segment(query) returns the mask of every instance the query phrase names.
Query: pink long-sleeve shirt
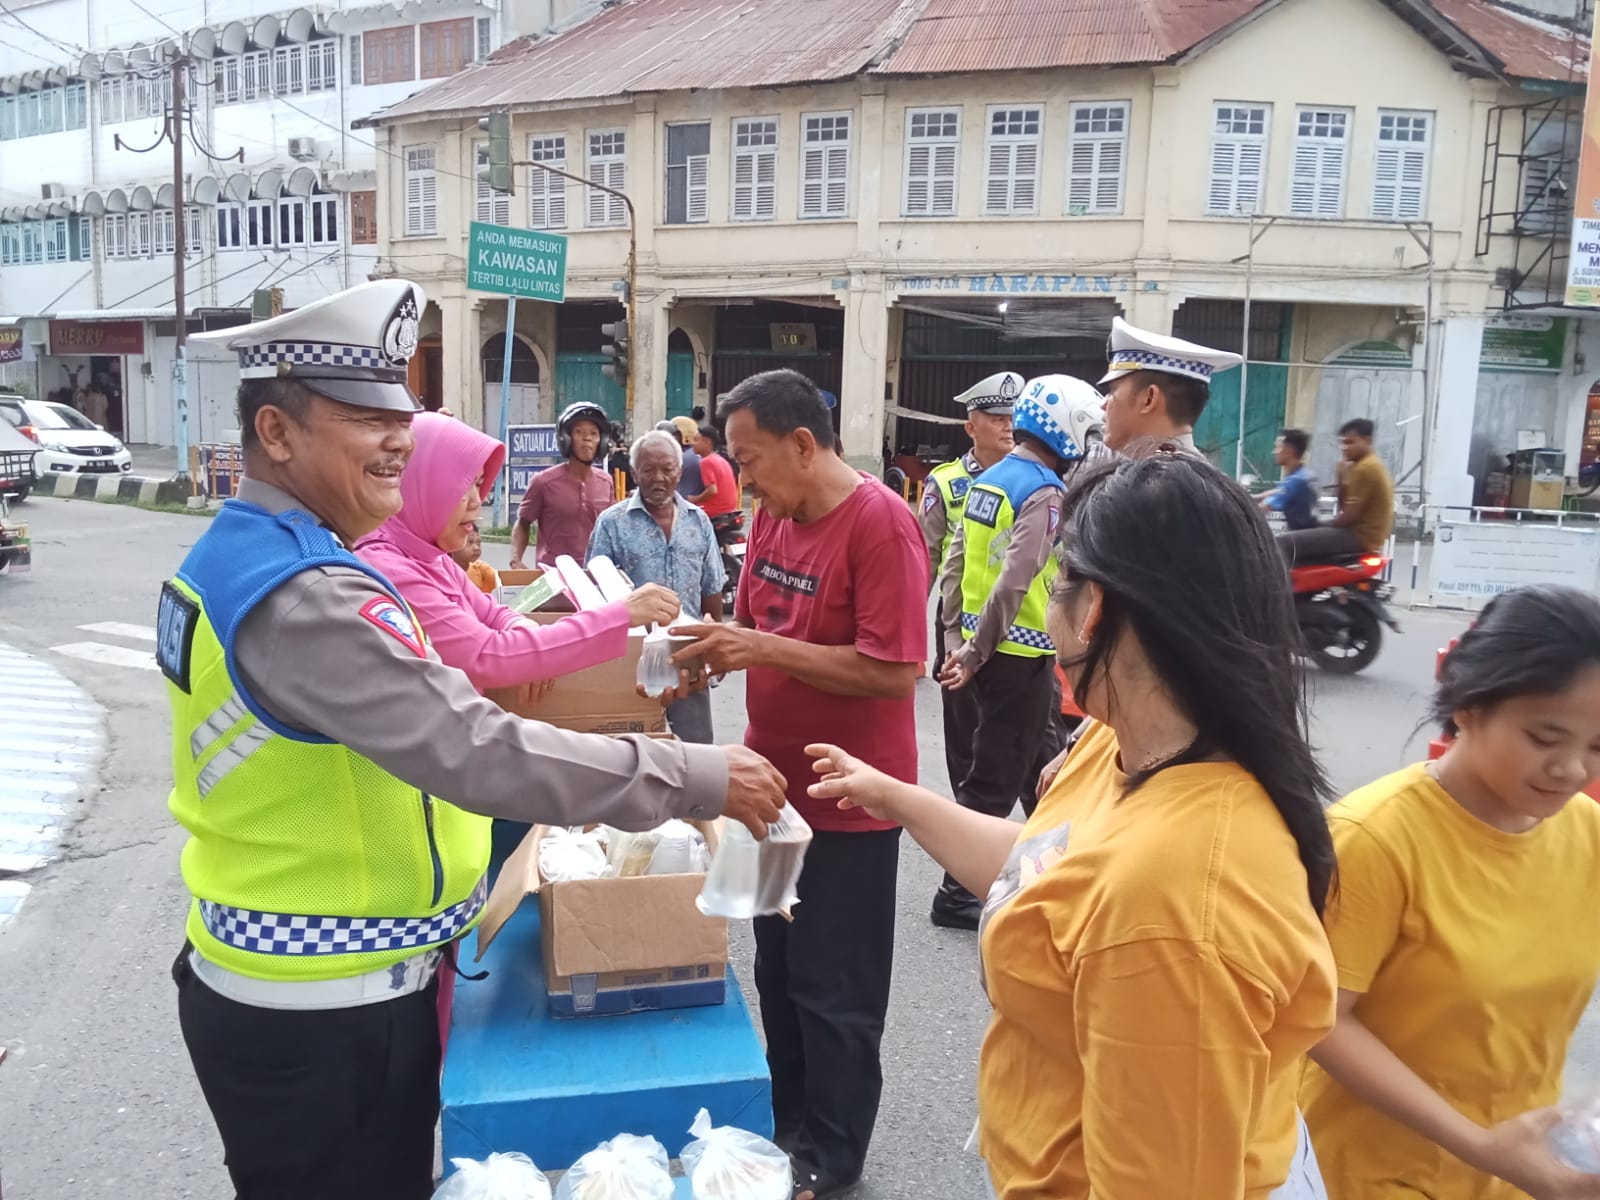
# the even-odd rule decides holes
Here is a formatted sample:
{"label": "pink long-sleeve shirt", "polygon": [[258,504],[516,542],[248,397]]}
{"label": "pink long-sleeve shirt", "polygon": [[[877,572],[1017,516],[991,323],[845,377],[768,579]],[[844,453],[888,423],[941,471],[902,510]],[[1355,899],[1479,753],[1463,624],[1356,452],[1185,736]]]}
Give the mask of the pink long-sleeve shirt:
{"label": "pink long-sleeve shirt", "polygon": [[537,625],[481,591],[435,542],[481,471],[488,491],[504,455],[500,443],[452,418],[420,413],[412,426],[417,445],[401,479],[403,510],[356,544],[356,552],[393,584],[412,609],[442,661],[463,671],[481,691],[558,677],[623,656],[627,652],[628,620],[626,605],[619,602],[589,612],[573,614],[550,625]]}

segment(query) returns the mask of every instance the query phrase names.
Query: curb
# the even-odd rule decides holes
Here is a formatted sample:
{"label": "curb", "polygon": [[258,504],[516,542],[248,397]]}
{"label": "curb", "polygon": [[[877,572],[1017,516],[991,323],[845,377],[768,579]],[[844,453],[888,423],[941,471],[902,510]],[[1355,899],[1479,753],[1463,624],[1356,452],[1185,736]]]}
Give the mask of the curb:
{"label": "curb", "polygon": [[87,475],[73,473],[55,475],[38,480],[35,494],[60,498],[184,506],[190,496],[185,484],[175,480],[129,475]]}

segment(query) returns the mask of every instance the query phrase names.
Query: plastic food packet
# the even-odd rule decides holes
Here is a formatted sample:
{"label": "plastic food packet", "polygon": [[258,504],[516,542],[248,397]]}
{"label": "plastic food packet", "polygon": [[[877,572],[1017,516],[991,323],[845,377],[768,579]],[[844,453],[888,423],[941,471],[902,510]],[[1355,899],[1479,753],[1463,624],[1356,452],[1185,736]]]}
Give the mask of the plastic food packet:
{"label": "plastic food packet", "polygon": [[645,874],[654,875],[702,873],[708,869],[710,856],[703,836],[695,827],[682,820],[673,819],[656,830],[657,840]]}
{"label": "plastic food packet", "polygon": [[584,1155],[565,1173],[555,1191],[555,1200],[672,1200],[675,1188],[670,1175],[670,1163],[665,1149],[655,1138],[621,1134]]}
{"label": "plastic food packet", "polygon": [[707,1110],[701,1108],[689,1132],[696,1140],[685,1147],[680,1156],[695,1200],[788,1200],[793,1190],[792,1172],[788,1156],[772,1142],[750,1132],[732,1127],[713,1127]]}
{"label": "plastic food packet", "polygon": [[812,834],[811,828],[790,804],[779,810],[779,820],[769,826],[768,838],[758,843],[741,823],[727,822],[696,904],[702,914],[730,919],[745,919],[767,915],[787,914],[798,900],[796,889]]}
{"label": "plastic food packet", "polygon": [[433,1196],[433,1200],[551,1200],[552,1192],[548,1179],[527,1156],[519,1153],[494,1153],[482,1162],[463,1158],[451,1159],[457,1171],[441,1184]]}
{"label": "plastic food packet", "polygon": [[538,846],[539,873],[543,881],[552,883],[604,878],[611,873],[600,833],[551,828]]}

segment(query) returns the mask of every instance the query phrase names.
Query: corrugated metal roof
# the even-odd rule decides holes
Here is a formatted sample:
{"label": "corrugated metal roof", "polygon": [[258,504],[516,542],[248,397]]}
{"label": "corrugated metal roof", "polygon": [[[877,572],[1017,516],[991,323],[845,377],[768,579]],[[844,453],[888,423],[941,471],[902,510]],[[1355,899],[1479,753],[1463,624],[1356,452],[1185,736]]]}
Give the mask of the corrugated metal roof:
{"label": "corrugated metal roof", "polygon": [[1466,36],[1476,42],[1502,63],[1506,75],[1521,80],[1583,84],[1587,79],[1590,50],[1589,38],[1565,28],[1482,0],[1432,0],[1433,7]]}
{"label": "corrugated metal roof", "polygon": [[498,105],[519,106],[606,98],[637,93],[784,85],[849,78],[865,69],[898,32],[897,21],[908,20],[923,0],[631,0],[555,37],[511,43],[488,61],[377,113],[362,124],[380,124],[407,116],[483,111]]}
{"label": "corrugated metal roof", "polygon": [[928,0],[901,44],[873,69],[880,74],[926,74],[1066,67],[1150,64],[1170,61],[1262,5],[1263,0],[1044,0]]}

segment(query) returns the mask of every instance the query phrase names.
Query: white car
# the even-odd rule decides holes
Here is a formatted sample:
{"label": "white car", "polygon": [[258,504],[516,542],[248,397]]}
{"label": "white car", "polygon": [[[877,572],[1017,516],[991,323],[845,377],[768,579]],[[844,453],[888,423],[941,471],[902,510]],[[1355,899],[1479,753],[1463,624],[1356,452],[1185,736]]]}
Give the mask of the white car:
{"label": "white car", "polygon": [[99,474],[121,474],[131,472],[132,456],[116,436],[108,432],[68,405],[55,402],[29,400],[19,396],[0,394],[0,418],[17,427],[41,447],[35,456],[34,471],[40,480],[50,475],[68,473]]}

